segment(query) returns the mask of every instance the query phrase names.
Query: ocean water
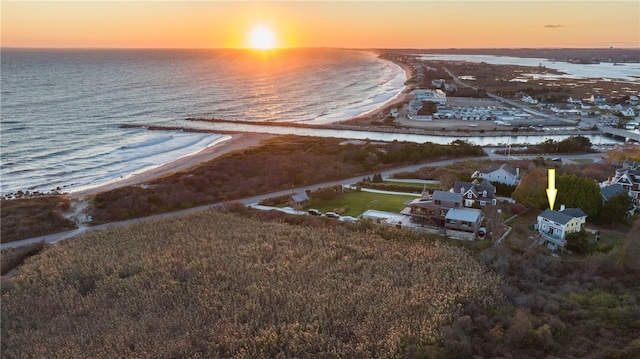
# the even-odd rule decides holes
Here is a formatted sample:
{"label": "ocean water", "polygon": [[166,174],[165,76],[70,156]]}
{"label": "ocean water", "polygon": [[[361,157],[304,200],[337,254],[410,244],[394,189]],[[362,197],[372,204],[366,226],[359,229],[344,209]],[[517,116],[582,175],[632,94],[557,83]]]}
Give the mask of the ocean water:
{"label": "ocean water", "polygon": [[343,120],[372,110],[396,96],[404,87],[405,75],[402,69],[367,52],[323,49],[304,49],[265,53],[236,50],[58,50],[2,49],[0,95],[0,194],[9,194],[19,190],[47,192],[54,190],[69,192],[117,180],[194,153],[225,139],[223,135],[190,133],[179,131],[152,131],[142,128],[121,128],[123,124],[186,127],[184,119],[191,117],[217,118],[261,122],[296,122],[322,124]]}

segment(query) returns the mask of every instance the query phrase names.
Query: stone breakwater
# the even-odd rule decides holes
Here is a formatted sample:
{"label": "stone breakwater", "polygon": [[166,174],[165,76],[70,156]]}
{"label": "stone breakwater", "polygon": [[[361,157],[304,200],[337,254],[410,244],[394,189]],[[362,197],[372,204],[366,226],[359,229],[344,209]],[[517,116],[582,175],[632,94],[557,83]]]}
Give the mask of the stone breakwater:
{"label": "stone breakwater", "polygon": [[[404,134],[439,136],[481,137],[509,136],[516,135],[544,136],[547,135],[597,135],[602,133],[597,130],[567,129],[568,128],[547,131],[541,130],[530,130],[519,128],[514,132],[514,128],[502,130],[480,130],[476,129],[459,127],[454,129],[445,130],[441,129],[432,129],[412,128],[403,126],[391,125],[354,125],[339,123],[319,125],[315,125],[298,123],[260,122],[229,120],[213,118],[187,118],[187,121],[215,123],[226,123],[252,125],[280,127],[294,128],[342,130],[370,132],[378,132]],[[180,129],[198,132],[223,132],[221,131],[202,130],[182,128],[171,128],[167,127],[162,129]],[[156,126],[148,126],[149,129],[161,129]]]}

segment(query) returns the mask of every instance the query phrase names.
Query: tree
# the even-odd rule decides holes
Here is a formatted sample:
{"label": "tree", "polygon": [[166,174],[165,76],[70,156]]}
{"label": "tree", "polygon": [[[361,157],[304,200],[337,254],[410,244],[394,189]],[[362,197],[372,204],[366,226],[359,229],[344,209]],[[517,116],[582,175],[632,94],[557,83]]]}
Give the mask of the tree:
{"label": "tree", "polygon": [[606,154],[608,160],[610,164],[616,163],[620,163],[624,161],[629,161],[640,162],[640,150],[637,146],[629,144],[625,144],[627,145],[618,146]]}
{"label": "tree", "polygon": [[600,219],[601,223],[609,225],[620,224],[626,223],[630,216],[630,212],[634,207],[634,203],[631,197],[626,193],[621,193],[606,201],[603,205],[600,215]]}
{"label": "tree", "polygon": [[566,245],[566,249],[575,253],[582,254],[587,254],[589,251],[589,243],[587,238],[587,234],[583,229],[582,231],[573,233],[567,234],[566,239],[567,243]]}
{"label": "tree", "polygon": [[580,208],[588,216],[587,220],[592,221],[596,220],[600,213],[602,205],[602,198],[599,186],[594,180],[578,176],[574,174],[568,175],[564,174],[556,179],[556,186],[558,191],[555,208],[563,204],[568,208]]}
{"label": "tree", "polygon": [[536,168],[525,175],[513,193],[512,198],[517,202],[527,206],[542,210],[548,207],[548,202],[546,194],[547,182],[547,171],[543,168]]}

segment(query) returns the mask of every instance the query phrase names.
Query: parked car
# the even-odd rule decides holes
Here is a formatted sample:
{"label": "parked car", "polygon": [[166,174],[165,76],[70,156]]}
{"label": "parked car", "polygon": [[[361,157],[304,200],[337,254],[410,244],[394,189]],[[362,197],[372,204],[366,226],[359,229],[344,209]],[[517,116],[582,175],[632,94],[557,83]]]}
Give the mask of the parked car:
{"label": "parked car", "polygon": [[325,215],[326,217],[333,218],[337,218],[341,217],[336,213],[334,212],[326,212]]}
{"label": "parked car", "polygon": [[319,210],[315,209],[309,209],[308,212],[309,215],[316,216],[321,216],[322,214]]}

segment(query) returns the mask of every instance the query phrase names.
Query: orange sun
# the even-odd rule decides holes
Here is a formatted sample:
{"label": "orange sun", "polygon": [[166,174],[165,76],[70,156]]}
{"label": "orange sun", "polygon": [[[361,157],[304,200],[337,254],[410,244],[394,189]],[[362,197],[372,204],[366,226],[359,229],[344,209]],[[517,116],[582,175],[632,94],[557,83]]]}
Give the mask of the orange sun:
{"label": "orange sun", "polygon": [[276,39],[274,33],[270,28],[261,25],[253,28],[249,36],[249,44],[251,48],[261,50],[266,50],[275,48],[276,43]]}

